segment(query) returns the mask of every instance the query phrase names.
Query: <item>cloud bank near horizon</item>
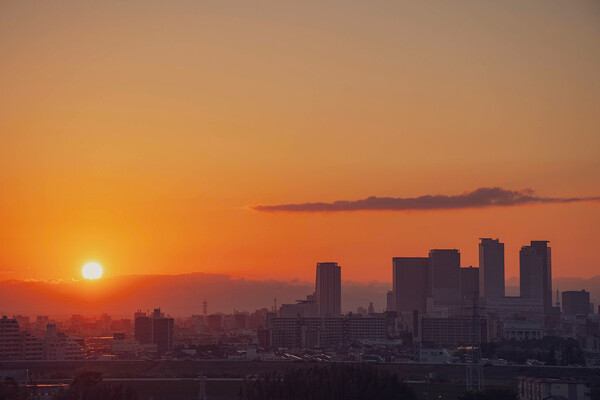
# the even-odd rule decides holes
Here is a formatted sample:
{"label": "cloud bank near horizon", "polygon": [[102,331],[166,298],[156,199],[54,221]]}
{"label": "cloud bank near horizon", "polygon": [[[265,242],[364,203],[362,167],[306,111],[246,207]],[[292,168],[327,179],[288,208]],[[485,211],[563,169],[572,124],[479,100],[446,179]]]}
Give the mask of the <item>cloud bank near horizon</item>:
{"label": "cloud bank near horizon", "polygon": [[[131,317],[137,308],[144,310],[160,307],[168,314],[175,316],[186,316],[202,313],[202,300],[207,299],[210,313],[241,311],[252,311],[262,308],[271,308],[276,297],[277,304],[294,303],[314,291],[314,282],[243,279],[224,274],[204,273],[187,273],[189,274],[165,275],[154,274],[115,276],[101,279],[97,282],[81,281],[38,281],[12,280],[0,281],[0,315],[12,316],[18,314],[33,316],[37,315],[66,316],[73,314],[96,315],[107,312],[114,317]],[[381,311],[385,308],[387,291],[391,289],[391,282],[356,282],[342,280],[342,312],[356,311],[357,307],[366,307],[373,301],[376,310]],[[553,278],[553,287],[558,287],[562,291],[584,289],[591,292],[591,299],[595,304],[600,302],[600,275],[591,278],[557,277]],[[518,295],[518,277],[507,278],[507,294]]]}
{"label": "cloud bank near horizon", "polygon": [[[268,279],[259,280],[239,278],[226,274],[194,272],[185,274],[147,274],[114,276],[103,278],[97,281],[73,280],[0,280],[0,315],[64,315],[79,314],[88,315],[106,312],[119,316],[130,316],[138,309],[151,309],[160,306],[166,313],[177,316],[187,316],[201,313],[203,299],[208,301],[209,313],[241,311],[252,311],[262,308],[270,309],[277,298],[277,304],[294,303],[314,291],[314,283],[297,280],[283,281]],[[364,282],[342,281],[343,311],[355,311],[358,306],[367,307],[373,301],[377,310],[383,310],[386,304],[386,294],[390,287],[390,282]]]}
{"label": "cloud bank near horizon", "polygon": [[445,210],[493,207],[506,207],[530,204],[546,204],[550,203],[559,204],[593,201],[600,201],[600,196],[594,197],[571,197],[567,198],[555,197],[544,197],[536,196],[534,189],[512,190],[497,187],[491,188],[479,188],[470,192],[466,192],[456,195],[425,195],[417,197],[401,198],[372,196],[364,199],[354,200],[340,200],[329,203],[325,202],[316,202],[289,204],[261,205],[249,206],[254,210],[260,212],[338,212],[361,211],[404,211]]}

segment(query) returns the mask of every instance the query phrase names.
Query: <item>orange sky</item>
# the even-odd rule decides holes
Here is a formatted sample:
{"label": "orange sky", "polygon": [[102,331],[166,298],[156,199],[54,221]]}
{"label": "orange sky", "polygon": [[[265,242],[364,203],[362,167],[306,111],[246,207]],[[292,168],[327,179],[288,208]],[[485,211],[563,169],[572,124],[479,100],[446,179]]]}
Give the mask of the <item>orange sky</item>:
{"label": "orange sky", "polygon": [[507,276],[518,275],[518,248],[533,239],[552,241],[554,275],[590,277],[600,273],[600,205],[596,203],[555,204],[469,210],[316,214],[260,213],[246,208],[250,205],[362,199],[369,196],[409,197],[430,194],[456,194],[481,187],[532,188],[545,197],[600,196],[600,5],[596,2],[434,2],[360,1],[249,2],[85,2],[0,2],[0,279],[78,279],[81,266],[92,259],[104,265],[106,276],[137,273],[221,272],[243,277],[312,280],[316,261],[339,261],[343,268],[343,279],[391,281],[391,257],[425,255],[431,247],[455,247],[461,249],[464,265],[477,265],[477,237],[498,237],[506,243]]}

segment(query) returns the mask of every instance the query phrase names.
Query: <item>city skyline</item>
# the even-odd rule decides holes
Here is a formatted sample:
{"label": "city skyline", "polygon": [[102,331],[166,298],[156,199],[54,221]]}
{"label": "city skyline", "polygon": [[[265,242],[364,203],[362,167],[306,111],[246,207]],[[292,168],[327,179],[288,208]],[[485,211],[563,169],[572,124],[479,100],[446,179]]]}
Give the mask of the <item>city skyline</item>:
{"label": "city skyline", "polygon": [[[543,296],[547,311],[555,303],[554,290],[578,290],[582,288],[591,292],[592,302],[600,303],[600,275],[586,283],[580,279],[552,277],[550,258],[548,268],[550,273],[545,275],[540,271],[532,275],[528,262],[523,260],[523,252],[535,246],[541,246],[549,252],[548,241],[531,240],[529,245],[521,246],[520,273],[531,276],[523,287],[516,276],[500,280],[496,272],[495,292],[487,296],[478,290],[481,284],[481,265],[469,266],[460,264],[461,249],[431,249],[427,257],[410,255],[392,258],[387,267],[390,279],[385,282],[362,283],[346,279],[338,262],[317,262],[316,277],[311,281],[246,280],[221,274],[145,275],[108,278],[104,281],[76,280],[48,284],[42,281],[30,281],[24,286],[18,282],[0,283],[0,301],[9,305],[9,299],[17,299],[18,308],[3,307],[0,312],[33,314],[35,307],[60,315],[78,312],[100,313],[126,307],[145,307],[149,309],[161,305],[173,310],[175,315],[188,312],[199,312],[207,297],[219,313],[239,308],[243,304],[249,303],[256,307],[273,307],[273,300],[282,304],[301,300],[318,306],[308,314],[329,316],[347,312],[374,302],[377,310],[385,310],[391,294],[394,311],[407,312],[414,309],[422,311],[447,308],[453,312],[471,306],[475,291],[484,299],[500,299],[504,297],[536,298],[541,296],[544,275],[551,280],[549,293]],[[504,256],[503,244],[500,239],[480,238],[479,248],[482,264]],[[156,292],[152,289],[162,284],[176,289]],[[501,249],[486,256],[483,248],[491,246]],[[327,305],[320,312],[319,290]],[[189,289],[193,291],[195,300],[190,303]],[[64,307],[67,303],[78,306]],[[501,265],[491,263],[496,269]],[[319,281],[325,282],[319,289]],[[537,287],[532,293],[531,285]],[[156,301],[148,302],[154,296]]]}
{"label": "city skyline", "polygon": [[[255,329],[256,339],[265,348],[323,348],[355,341],[372,340],[390,344],[403,344],[401,334],[410,334],[419,345],[415,349],[415,361],[430,353],[421,353],[421,345],[454,347],[480,341],[511,339],[540,339],[545,335],[566,334],[578,324],[577,319],[595,315],[596,305],[590,301],[590,292],[585,290],[565,291],[553,302],[551,249],[547,241],[534,240],[520,249],[520,264],[521,282],[518,296],[507,296],[504,277],[500,278],[497,273],[503,269],[504,247],[500,239],[480,238],[480,267],[460,268],[460,251],[456,249],[431,249],[427,257],[393,257],[391,266],[393,278],[392,291],[385,290],[386,309],[378,312],[370,300],[368,309],[360,305],[354,312],[342,312],[341,280],[342,268],[337,262],[317,262],[314,291],[306,295],[306,299],[278,305],[276,297],[270,310],[264,307],[252,312],[233,310],[233,314],[219,312],[208,313],[208,300],[202,300],[202,314],[195,313],[181,326],[182,318],[178,317],[180,329],[192,329],[188,334],[210,331],[214,333],[237,330],[248,335],[247,328]],[[67,328],[69,332],[101,332],[114,331],[111,348],[118,353],[152,354],[159,358],[175,350],[175,319],[161,311],[160,306],[151,313],[137,309],[132,319],[113,319],[105,312],[97,320],[75,313],[65,320],[38,314],[33,322],[28,315],[16,314],[11,320],[4,314],[1,320],[0,359],[54,360],[83,358],[83,349],[77,343],[76,338],[68,336],[57,328]],[[106,352],[106,338],[92,336],[86,344],[88,353]],[[598,324],[592,319],[586,319],[585,334],[593,339]],[[479,325],[480,334],[474,335],[475,323]],[[492,275],[499,282],[487,282]]]}
{"label": "city skyline", "polygon": [[393,400],[540,399],[600,400],[600,220],[600,1],[349,0],[257,1],[130,0],[117,2],[0,1],[0,399],[162,400],[367,399]]}

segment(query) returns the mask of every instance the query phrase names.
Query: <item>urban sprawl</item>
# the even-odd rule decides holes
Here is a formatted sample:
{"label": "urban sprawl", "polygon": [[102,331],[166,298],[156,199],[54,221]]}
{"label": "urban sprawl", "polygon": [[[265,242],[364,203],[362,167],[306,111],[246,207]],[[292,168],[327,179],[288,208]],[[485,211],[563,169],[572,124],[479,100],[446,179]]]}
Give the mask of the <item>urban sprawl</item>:
{"label": "urban sprawl", "polygon": [[387,306],[385,312],[377,312],[372,305],[342,314],[341,266],[334,262],[317,262],[315,291],[293,304],[283,304],[250,312],[209,313],[207,299],[199,307],[199,313],[185,318],[171,318],[158,308],[152,311],[136,311],[131,319],[112,319],[107,313],[95,318],[73,315],[63,321],[46,316],[2,316],[0,323],[0,361],[29,360],[190,360],[307,361],[320,362],[345,361],[386,363],[465,364],[467,368],[467,385],[476,389],[482,386],[482,368],[487,365],[570,366],[600,366],[600,314],[595,311],[588,290],[553,292],[552,281],[551,249],[548,241],[533,241],[520,249],[520,296],[509,297],[505,292],[505,245],[497,239],[481,238],[479,245],[479,268],[461,267],[461,252],[456,249],[433,249],[425,257],[395,257],[392,261],[393,289],[387,292]]}

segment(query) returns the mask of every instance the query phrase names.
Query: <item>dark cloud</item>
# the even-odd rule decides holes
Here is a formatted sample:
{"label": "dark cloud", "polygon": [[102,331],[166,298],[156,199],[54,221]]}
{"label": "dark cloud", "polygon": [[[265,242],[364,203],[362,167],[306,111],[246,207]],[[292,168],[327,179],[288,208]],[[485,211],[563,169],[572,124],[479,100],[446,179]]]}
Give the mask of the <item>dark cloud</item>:
{"label": "dark cloud", "polygon": [[329,203],[322,202],[272,205],[260,205],[250,206],[253,210],[263,212],[334,212],[372,210],[391,211],[422,210],[435,210],[511,206],[540,203],[567,203],[589,201],[599,201],[600,197],[579,197],[565,198],[543,197],[536,196],[532,189],[518,190],[510,190],[497,187],[492,188],[480,188],[470,192],[466,192],[458,195],[427,195],[410,198],[378,197],[372,196],[365,199],[348,201],[342,200]]}

